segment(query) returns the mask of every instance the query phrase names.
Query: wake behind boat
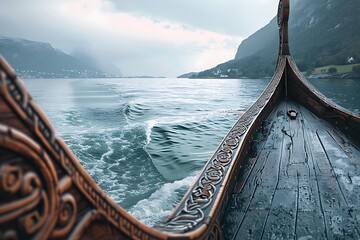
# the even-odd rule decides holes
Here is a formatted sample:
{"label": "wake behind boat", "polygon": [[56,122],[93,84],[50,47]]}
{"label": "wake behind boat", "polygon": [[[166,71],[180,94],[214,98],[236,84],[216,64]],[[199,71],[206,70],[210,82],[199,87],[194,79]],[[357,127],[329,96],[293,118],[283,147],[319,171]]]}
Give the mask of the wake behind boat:
{"label": "wake behind boat", "polygon": [[259,98],[239,119],[222,141],[178,206],[163,223],[151,228],[141,223],[113,201],[91,178],[61,139],[55,136],[52,125],[30,96],[19,79],[4,59],[0,59],[0,194],[0,238],[9,239],[219,239],[276,239],[303,238],[307,239],[360,238],[360,196],[360,120],[359,116],[333,103],[311,85],[298,69],[290,53],[288,38],[289,0],[280,0],[278,16],[280,43],[277,67],[273,78]]}

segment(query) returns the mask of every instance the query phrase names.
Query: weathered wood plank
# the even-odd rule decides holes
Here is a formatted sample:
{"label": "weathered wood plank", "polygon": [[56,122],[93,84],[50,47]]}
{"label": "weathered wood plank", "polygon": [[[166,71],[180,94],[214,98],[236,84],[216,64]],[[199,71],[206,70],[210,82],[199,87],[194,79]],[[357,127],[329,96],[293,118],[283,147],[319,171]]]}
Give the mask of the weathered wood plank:
{"label": "weathered wood plank", "polygon": [[285,189],[278,189],[275,194],[267,220],[263,230],[262,238],[267,239],[293,239],[295,235],[295,231],[296,207],[296,189],[291,189],[287,188]]}
{"label": "weathered wood plank", "polygon": [[[299,211],[298,214],[298,219],[296,233],[296,238],[299,239],[326,239],[326,232],[324,229],[324,216],[318,211]],[[310,223],[318,223],[316,224],[308,224]]]}
{"label": "weathered wood plank", "polygon": [[[248,165],[242,169],[250,172],[242,172],[243,176],[239,177],[242,188],[237,188],[233,195],[232,204],[224,223],[231,225],[231,227],[224,228],[226,238],[231,239],[333,239],[359,238],[359,222],[360,191],[357,180],[360,175],[359,159],[360,151],[340,132],[327,123],[317,117],[303,107],[289,100],[284,100],[269,118],[274,123],[266,140],[258,150],[257,157],[247,161]],[[299,114],[296,120],[290,120],[286,114],[287,109],[295,109]]]}
{"label": "weathered wood plank", "polygon": [[268,211],[264,209],[251,209],[253,210],[248,210],[246,213],[246,217],[244,222],[242,222],[241,226],[238,230],[236,234],[232,239],[236,239],[240,240],[245,239],[260,239],[262,238],[262,234],[264,222],[268,213]]}
{"label": "weathered wood plank", "polygon": [[[243,167],[244,173],[242,170],[239,180],[239,184],[235,187],[235,191],[230,202],[229,208],[232,210],[226,216],[223,227],[225,238],[232,238],[232,234],[239,231],[239,233],[236,237],[242,238],[249,235],[246,229],[250,226],[259,227],[262,229],[264,221],[260,227],[257,221],[254,222],[252,217],[249,217],[249,213],[251,215],[255,212],[262,210],[260,214],[265,214],[263,220],[268,214],[268,209],[265,210],[275,191],[275,182],[277,178],[273,176],[273,172],[278,171],[278,165],[275,161],[280,159],[278,155],[281,150],[278,146],[282,144],[282,138],[279,129],[274,129],[276,119],[283,118],[283,113],[276,109],[273,114],[274,116],[274,121],[270,122],[268,133],[264,133],[267,136],[266,141],[261,143],[260,145],[258,154],[253,158],[247,159],[247,165]],[[270,168],[272,173],[267,172],[263,175],[265,169]],[[244,222],[244,220],[252,220],[249,222]],[[270,180],[272,180],[272,186],[270,186]],[[260,200],[261,197],[264,200]]]}
{"label": "weathered wood plank", "polygon": [[323,146],[327,153],[328,159],[332,167],[340,189],[346,200],[349,207],[360,210],[359,204],[354,204],[360,202],[360,169],[359,161],[360,163],[360,158],[354,160],[353,154],[349,152],[336,142],[334,138],[329,138],[326,136],[331,136],[330,132],[319,131],[318,134],[320,138],[321,136]]}
{"label": "weathered wood plank", "polygon": [[[332,239],[352,237],[350,238],[359,238],[356,226],[356,221],[349,213],[349,200],[338,176],[332,160],[336,154],[333,151],[342,156],[345,161],[350,161],[349,157],[344,153],[343,148],[336,144],[335,139],[329,136],[326,129],[333,129],[329,124],[314,116],[305,109],[301,109],[305,117],[305,123],[308,127],[305,138],[310,139],[308,147],[311,153],[311,159],[314,164],[317,185],[320,198],[320,209],[322,212],[322,219],[325,220],[325,238]],[[351,202],[359,203],[359,201],[354,198]],[[319,233],[322,231],[316,231]]]}

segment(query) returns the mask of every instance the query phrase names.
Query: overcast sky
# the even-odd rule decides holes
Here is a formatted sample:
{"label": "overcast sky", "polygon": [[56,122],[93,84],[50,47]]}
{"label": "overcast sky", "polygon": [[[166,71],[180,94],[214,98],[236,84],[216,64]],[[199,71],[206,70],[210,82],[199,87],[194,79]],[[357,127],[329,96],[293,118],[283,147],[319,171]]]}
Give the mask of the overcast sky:
{"label": "overcast sky", "polygon": [[55,47],[70,54],[76,51],[83,52],[96,58],[102,62],[111,62],[120,69],[124,75],[149,75],[174,77],[187,72],[204,70],[223,62],[234,58],[237,48],[241,41],[265,25],[276,15],[278,0],[0,0],[0,36],[18,37],[36,41],[49,42]]}

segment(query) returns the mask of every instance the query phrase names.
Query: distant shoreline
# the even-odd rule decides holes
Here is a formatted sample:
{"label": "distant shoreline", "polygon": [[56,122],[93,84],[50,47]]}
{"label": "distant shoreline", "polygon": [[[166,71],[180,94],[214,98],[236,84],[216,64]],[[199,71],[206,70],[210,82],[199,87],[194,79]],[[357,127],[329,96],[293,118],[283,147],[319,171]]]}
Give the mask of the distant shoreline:
{"label": "distant shoreline", "polygon": [[164,79],[168,77],[166,77],[160,76],[162,77],[146,76],[108,76],[100,77],[102,76],[86,77],[76,77],[78,76],[71,77],[65,76],[67,77],[43,77],[25,76],[20,75],[18,76],[22,79],[113,79],[117,78],[130,79],[134,79],[138,78],[145,79],[155,79],[155,78],[159,79],[164,78]]}
{"label": "distant shoreline", "polygon": [[350,73],[347,73],[343,74],[332,74],[334,75],[328,74],[312,74],[308,76],[307,77],[307,78],[312,79],[360,79],[360,74]]}

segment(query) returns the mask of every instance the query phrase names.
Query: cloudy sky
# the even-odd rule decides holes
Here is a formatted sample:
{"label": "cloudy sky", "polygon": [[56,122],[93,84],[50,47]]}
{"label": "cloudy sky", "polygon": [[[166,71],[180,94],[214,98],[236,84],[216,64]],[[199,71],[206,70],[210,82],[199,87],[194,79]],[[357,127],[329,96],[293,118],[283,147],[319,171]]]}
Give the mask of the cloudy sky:
{"label": "cloudy sky", "polygon": [[1,4],[0,13],[0,36],[18,37],[36,41],[49,42],[55,47],[67,53],[82,52],[95,58],[102,62],[111,62],[120,69],[124,75],[148,75],[173,77],[187,72],[204,70],[220,63],[234,58],[237,48],[241,41],[265,25],[276,15],[278,0],[0,0]]}

